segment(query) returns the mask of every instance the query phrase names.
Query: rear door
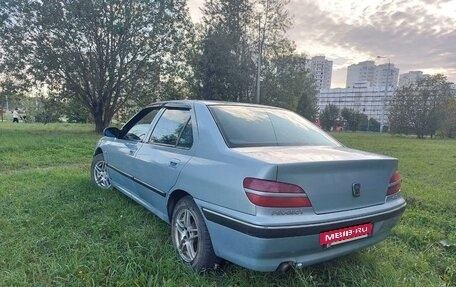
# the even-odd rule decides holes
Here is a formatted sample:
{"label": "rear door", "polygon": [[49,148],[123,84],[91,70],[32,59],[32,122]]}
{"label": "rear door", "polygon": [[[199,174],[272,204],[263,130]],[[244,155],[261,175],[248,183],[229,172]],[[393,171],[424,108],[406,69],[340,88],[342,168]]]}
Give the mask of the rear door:
{"label": "rear door", "polygon": [[174,186],[183,167],[189,160],[193,154],[193,136],[194,122],[189,108],[183,108],[169,107],[164,110],[154,128],[148,142],[144,143],[135,155],[136,163],[133,173],[135,174],[137,189],[140,197],[147,203],[151,209],[157,209],[161,212],[165,212],[165,198],[170,189]]}

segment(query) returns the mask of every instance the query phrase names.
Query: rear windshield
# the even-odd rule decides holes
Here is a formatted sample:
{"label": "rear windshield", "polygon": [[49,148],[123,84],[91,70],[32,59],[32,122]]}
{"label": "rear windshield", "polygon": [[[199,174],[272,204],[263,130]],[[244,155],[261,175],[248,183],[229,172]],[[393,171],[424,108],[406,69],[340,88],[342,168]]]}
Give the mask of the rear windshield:
{"label": "rear windshield", "polygon": [[209,108],[215,119],[228,145],[233,148],[240,147],[271,146],[339,146],[340,144],[320,130],[310,122],[295,113],[285,110],[272,108],[245,106],[236,106],[214,105]]}

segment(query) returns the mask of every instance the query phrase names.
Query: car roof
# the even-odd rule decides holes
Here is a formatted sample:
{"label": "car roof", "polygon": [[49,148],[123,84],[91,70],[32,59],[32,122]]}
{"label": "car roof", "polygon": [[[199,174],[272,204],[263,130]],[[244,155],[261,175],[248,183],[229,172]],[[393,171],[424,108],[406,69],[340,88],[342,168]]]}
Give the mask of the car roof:
{"label": "car roof", "polygon": [[190,108],[195,104],[200,104],[208,106],[220,105],[243,106],[269,108],[282,109],[280,108],[271,106],[255,104],[250,103],[238,102],[221,101],[205,100],[171,100],[167,101],[161,101],[150,104],[148,107],[164,106],[168,107],[185,108]]}

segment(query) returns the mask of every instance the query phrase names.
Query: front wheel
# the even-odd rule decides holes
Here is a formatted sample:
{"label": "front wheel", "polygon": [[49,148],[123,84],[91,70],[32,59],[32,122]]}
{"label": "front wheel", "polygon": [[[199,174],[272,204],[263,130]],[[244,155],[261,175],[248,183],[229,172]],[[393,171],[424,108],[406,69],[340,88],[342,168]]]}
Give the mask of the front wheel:
{"label": "front wheel", "polygon": [[102,153],[101,153],[94,156],[92,161],[91,170],[91,178],[92,182],[96,184],[99,188],[107,189],[111,187],[111,180],[109,174],[107,170],[107,164],[104,159],[104,157]]}
{"label": "front wheel", "polygon": [[187,265],[198,271],[209,269],[215,269],[220,262],[220,259],[215,255],[207,228],[200,212],[196,205],[190,196],[187,196],[178,201],[173,211],[171,226],[171,232],[173,243],[182,261]]}

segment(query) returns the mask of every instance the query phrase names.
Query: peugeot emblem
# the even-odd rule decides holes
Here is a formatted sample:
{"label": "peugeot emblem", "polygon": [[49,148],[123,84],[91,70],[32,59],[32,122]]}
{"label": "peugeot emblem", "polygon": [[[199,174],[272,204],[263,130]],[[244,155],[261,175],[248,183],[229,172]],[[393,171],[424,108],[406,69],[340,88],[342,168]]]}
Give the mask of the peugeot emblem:
{"label": "peugeot emblem", "polygon": [[361,194],[361,184],[359,183],[354,183],[352,186],[352,193],[353,197],[359,197]]}

